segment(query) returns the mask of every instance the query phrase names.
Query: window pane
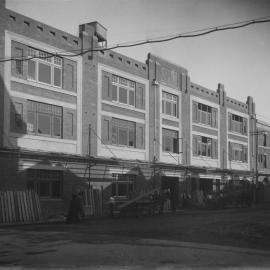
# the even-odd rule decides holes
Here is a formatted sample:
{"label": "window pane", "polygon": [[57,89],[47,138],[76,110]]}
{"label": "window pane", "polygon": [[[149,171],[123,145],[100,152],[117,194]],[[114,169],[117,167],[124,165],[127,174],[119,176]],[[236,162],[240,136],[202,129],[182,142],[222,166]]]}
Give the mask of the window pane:
{"label": "window pane", "polygon": [[127,184],[123,183],[124,184],[118,183],[118,195],[121,196],[126,196],[127,194]]}
{"label": "window pane", "polygon": [[173,104],[173,116],[177,116],[177,105],[175,104]]}
{"label": "window pane", "polygon": [[135,145],[135,131],[133,130],[129,130],[129,146],[130,146],[134,147]]}
{"label": "window pane", "polygon": [[28,112],[27,113],[27,131],[30,132],[35,132],[36,130],[35,121],[36,123],[35,118],[35,113],[30,111]]}
{"label": "window pane", "polygon": [[166,101],[162,100],[162,113],[165,113],[165,102]]}
{"label": "window pane", "polygon": [[104,136],[102,136],[104,140],[108,141],[109,139],[109,120],[104,119],[103,123],[103,127],[102,134]]}
{"label": "window pane", "polygon": [[38,133],[40,134],[44,134],[51,135],[51,117],[49,115],[38,113]]}
{"label": "window pane", "polygon": [[119,102],[127,104],[127,89],[125,89],[121,87],[119,89]]}
{"label": "window pane", "polygon": [[[18,74],[22,74],[23,72],[23,61],[19,60],[15,60],[16,73]],[[16,58],[21,59],[19,58],[23,58],[23,50],[21,48],[17,48],[15,49],[16,51]]]}
{"label": "window pane", "polygon": [[116,85],[112,85],[112,100],[118,101],[117,100],[117,86]]}
{"label": "window pane", "polygon": [[38,79],[39,81],[44,83],[51,84],[51,66],[41,63],[39,63],[39,72]]}
{"label": "window pane", "polygon": [[166,102],[166,114],[171,115],[172,107],[171,109],[172,105],[170,102]]}
{"label": "window pane", "polygon": [[127,129],[125,129],[119,128],[119,144],[122,145],[129,145],[127,144],[128,134]]}
{"label": "window pane", "polygon": [[29,60],[28,63],[28,78],[35,80],[36,80],[36,74],[35,76],[36,68],[36,62],[32,60]]}
{"label": "window pane", "polygon": [[118,136],[117,137],[118,133],[117,131],[118,131],[116,126],[113,126],[112,129],[112,144],[117,144],[117,138]]}
{"label": "window pane", "polygon": [[60,198],[61,196],[61,182],[59,181],[52,181],[52,192],[51,197],[54,198]]}
{"label": "window pane", "polygon": [[129,104],[133,106],[135,105],[135,96],[134,91],[129,91]]}
{"label": "window pane", "polygon": [[61,126],[62,128],[61,122],[61,118],[59,117],[54,116],[53,119],[53,136],[61,137],[61,128],[62,130]]}
{"label": "window pane", "polygon": [[116,183],[112,183],[112,196],[116,196],[117,195],[116,192]]}
{"label": "window pane", "polygon": [[49,197],[50,195],[50,182],[41,181],[39,185],[40,189],[39,187],[39,193],[40,197]]}
{"label": "window pane", "polygon": [[54,85],[57,86],[61,87],[61,69],[59,68],[54,67]]}

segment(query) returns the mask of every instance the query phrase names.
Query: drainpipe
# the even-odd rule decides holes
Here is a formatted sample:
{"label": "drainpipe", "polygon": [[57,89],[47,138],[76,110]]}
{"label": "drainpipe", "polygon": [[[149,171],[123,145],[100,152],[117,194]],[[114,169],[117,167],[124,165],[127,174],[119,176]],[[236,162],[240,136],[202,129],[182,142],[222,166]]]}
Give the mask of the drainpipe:
{"label": "drainpipe", "polygon": [[158,85],[159,85],[158,81],[156,80],[157,76],[157,64],[155,61],[155,77],[153,81],[154,89],[154,145],[153,146],[154,150],[153,148],[154,154],[154,163],[156,160],[156,103],[157,103],[156,101]]}

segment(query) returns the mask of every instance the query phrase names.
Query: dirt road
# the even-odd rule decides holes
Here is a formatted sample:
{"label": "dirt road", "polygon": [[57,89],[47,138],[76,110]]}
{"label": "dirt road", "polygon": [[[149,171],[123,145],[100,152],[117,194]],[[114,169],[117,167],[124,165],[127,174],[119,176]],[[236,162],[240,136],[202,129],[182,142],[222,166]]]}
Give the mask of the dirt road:
{"label": "dirt road", "polygon": [[69,268],[92,269],[140,269],[220,269],[237,267],[237,269],[270,269],[270,211],[259,209],[246,210],[206,211],[184,211],[174,215],[168,214],[160,216],[133,218],[100,219],[90,220],[84,223],[67,225],[63,223],[40,225],[5,227],[0,228],[0,267],[11,267],[63,269]]}

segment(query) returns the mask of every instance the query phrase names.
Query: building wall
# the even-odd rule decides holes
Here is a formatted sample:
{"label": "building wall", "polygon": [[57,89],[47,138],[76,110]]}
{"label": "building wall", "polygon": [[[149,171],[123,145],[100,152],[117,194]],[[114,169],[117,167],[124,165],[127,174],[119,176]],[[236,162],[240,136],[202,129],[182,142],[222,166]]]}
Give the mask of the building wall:
{"label": "building wall", "polygon": [[253,138],[255,142],[257,145],[256,140],[258,143],[257,154],[258,154],[257,158],[257,162],[258,166],[257,165],[258,171],[260,176],[259,177],[260,180],[269,179],[270,167],[270,126],[268,123],[264,122],[258,120],[256,125],[257,129],[255,133],[253,134]]}
{"label": "building wall", "polygon": [[[5,96],[4,113],[0,115],[4,117],[4,124],[3,129],[4,137],[2,141],[3,145],[9,147],[20,147],[34,150],[63,152],[74,153],[81,153],[81,92],[81,62],[79,57],[67,57],[63,59],[63,67],[62,72],[63,80],[63,84],[61,88],[57,88],[52,86],[34,81],[30,81],[27,77],[28,61],[22,62],[22,70],[21,74],[16,74],[16,61],[9,61],[1,63],[1,67],[6,69],[1,76],[5,82],[5,86],[1,94]],[[50,53],[56,53],[65,50],[71,50],[78,49],[80,44],[79,39],[73,36],[8,10],[2,10],[2,16],[5,20],[1,26],[3,30],[1,33],[1,37],[4,41],[6,51],[2,52],[2,57],[18,57],[15,53],[16,49],[21,50],[23,58],[28,57],[27,51],[29,46]],[[22,104],[22,118],[27,131],[27,100],[31,100],[59,106],[63,108],[63,112],[62,116],[63,122],[62,139],[43,137],[45,136],[33,136],[24,131],[12,130],[14,112],[16,115],[16,102]],[[74,81],[75,88],[70,87],[68,79],[67,69],[67,65],[72,65],[75,74]],[[72,116],[74,128],[69,136],[67,133],[71,124],[69,120]]]}

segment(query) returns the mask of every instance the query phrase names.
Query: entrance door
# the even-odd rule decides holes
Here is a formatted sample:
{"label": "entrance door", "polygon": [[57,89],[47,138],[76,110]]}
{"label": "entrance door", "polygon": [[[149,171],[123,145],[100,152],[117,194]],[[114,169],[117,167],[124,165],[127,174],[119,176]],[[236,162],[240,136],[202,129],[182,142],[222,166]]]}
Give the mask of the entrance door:
{"label": "entrance door", "polygon": [[172,210],[175,210],[175,208],[178,208],[179,200],[179,179],[178,177],[174,177],[162,176],[161,187],[163,190],[170,189],[170,198],[172,206]]}

